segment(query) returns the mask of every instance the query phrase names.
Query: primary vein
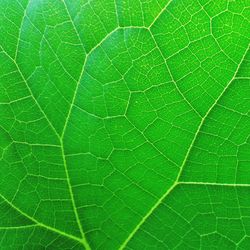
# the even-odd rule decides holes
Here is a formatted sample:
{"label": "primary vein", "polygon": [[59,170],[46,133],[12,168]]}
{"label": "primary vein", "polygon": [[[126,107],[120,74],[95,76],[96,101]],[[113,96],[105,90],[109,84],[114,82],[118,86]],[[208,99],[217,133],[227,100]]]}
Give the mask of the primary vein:
{"label": "primary vein", "polygon": [[74,212],[79,229],[82,237],[82,243],[86,249],[87,250],[91,249],[85,236],[85,234],[83,230],[82,224],[81,224],[79,216],[76,205],[73,192],[71,183],[69,177],[69,176],[66,159],[65,155],[64,148],[62,140],[61,141],[61,146],[63,161],[67,181],[70,195]]}

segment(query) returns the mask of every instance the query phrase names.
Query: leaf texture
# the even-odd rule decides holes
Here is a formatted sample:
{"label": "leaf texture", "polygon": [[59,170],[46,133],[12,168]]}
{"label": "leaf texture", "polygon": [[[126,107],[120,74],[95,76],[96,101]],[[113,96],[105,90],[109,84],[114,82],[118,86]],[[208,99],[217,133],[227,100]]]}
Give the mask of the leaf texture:
{"label": "leaf texture", "polygon": [[0,0],[0,222],[0,249],[221,249],[249,249],[250,241],[250,69],[250,3],[246,0],[133,0],[75,0]]}

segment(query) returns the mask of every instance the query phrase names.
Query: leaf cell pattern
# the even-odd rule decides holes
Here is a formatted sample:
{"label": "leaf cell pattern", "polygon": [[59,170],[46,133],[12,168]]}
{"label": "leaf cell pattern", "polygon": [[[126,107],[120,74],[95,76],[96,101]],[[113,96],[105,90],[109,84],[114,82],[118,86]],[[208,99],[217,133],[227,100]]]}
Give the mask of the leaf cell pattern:
{"label": "leaf cell pattern", "polygon": [[229,249],[248,249],[250,244],[250,119],[250,54],[249,50],[250,32],[250,3],[246,0],[96,0],[1,0],[0,5],[0,216],[0,249]]}

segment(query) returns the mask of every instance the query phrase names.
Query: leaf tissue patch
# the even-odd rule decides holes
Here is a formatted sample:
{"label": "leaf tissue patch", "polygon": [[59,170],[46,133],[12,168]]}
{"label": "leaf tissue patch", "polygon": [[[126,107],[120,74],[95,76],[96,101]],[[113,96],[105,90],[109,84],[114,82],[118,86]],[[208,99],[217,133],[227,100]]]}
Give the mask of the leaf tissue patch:
{"label": "leaf tissue patch", "polygon": [[0,0],[0,250],[70,250],[175,249],[182,250],[193,249],[250,250],[250,15],[250,0],[22,0]]}

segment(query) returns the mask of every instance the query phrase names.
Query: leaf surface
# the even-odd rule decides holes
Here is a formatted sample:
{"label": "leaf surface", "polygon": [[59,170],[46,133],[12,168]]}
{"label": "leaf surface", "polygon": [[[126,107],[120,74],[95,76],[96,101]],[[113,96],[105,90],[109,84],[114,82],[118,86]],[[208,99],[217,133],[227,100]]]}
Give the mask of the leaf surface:
{"label": "leaf surface", "polygon": [[0,5],[0,152],[0,249],[248,249],[250,242],[250,203],[248,197],[250,186],[250,54],[249,50],[250,32],[250,6],[248,1],[167,0],[124,0],[120,1],[100,0],[38,0],[1,0]]}

